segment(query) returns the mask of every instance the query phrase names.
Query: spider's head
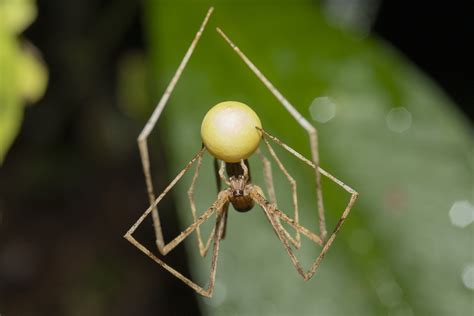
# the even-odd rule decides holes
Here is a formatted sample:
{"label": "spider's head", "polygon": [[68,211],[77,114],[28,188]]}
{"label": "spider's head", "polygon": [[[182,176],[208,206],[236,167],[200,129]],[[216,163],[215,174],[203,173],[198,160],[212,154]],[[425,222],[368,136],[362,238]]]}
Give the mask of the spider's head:
{"label": "spider's head", "polygon": [[218,104],[211,108],[204,117],[201,128],[201,136],[204,144],[210,153],[216,158],[229,163],[233,163],[238,162],[242,159],[247,159],[257,148],[262,136],[261,131],[256,128],[262,128],[260,120],[256,113],[248,106],[242,103],[234,101],[226,101]]}
{"label": "spider's head", "polygon": [[249,187],[247,184],[247,179],[242,174],[237,176],[232,176],[229,178],[230,182],[230,186],[231,194],[230,200],[236,211],[242,212],[246,212],[252,209],[254,205],[254,200],[250,197],[249,192]]}
{"label": "spider's head", "polygon": [[233,176],[229,178],[231,185],[230,185],[233,198],[234,197],[240,197],[244,195],[245,185],[246,187],[247,182],[244,176],[243,175],[239,175],[237,176]]}

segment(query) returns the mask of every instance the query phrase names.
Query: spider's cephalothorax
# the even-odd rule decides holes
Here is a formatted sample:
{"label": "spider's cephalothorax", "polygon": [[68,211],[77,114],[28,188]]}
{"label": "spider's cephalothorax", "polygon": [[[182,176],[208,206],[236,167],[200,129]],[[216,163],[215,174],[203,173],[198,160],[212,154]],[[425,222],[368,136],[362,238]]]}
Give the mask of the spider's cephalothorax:
{"label": "spider's cephalothorax", "polygon": [[230,195],[230,201],[233,205],[234,209],[240,212],[246,212],[252,209],[254,205],[254,201],[250,196],[249,192],[251,184],[250,169],[249,170],[248,160],[244,160],[246,171],[242,168],[241,163],[226,163],[226,170],[229,177],[230,187],[229,185]]}

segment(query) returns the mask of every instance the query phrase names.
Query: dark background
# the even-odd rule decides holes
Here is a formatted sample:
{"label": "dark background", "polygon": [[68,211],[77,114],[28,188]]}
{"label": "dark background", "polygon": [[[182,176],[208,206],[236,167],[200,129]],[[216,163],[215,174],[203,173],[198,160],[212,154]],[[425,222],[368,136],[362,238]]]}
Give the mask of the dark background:
{"label": "dark background", "polygon": [[390,42],[443,87],[448,94],[472,120],[474,116],[474,94],[473,90],[474,84],[472,56],[474,52],[470,39],[474,37],[474,26],[469,12],[472,12],[472,5],[467,1],[455,1],[448,4],[444,2],[430,2],[428,7],[427,2],[413,2],[409,3],[397,1],[382,1],[374,28],[374,32]]}
{"label": "dark background", "polygon": [[[143,209],[147,202],[137,146],[131,146],[142,127],[122,116],[117,109],[116,66],[119,56],[132,48],[147,49],[142,37],[140,2],[128,1],[75,1],[49,0],[38,2],[39,16],[25,34],[41,51],[49,69],[50,79],[46,95],[38,104],[26,110],[22,130],[0,170],[0,189],[2,208],[8,210],[1,219],[0,243],[0,313],[7,315],[153,315],[159,311],[164,315],[200,314],[194,292],[163,270],[152,265],[121,237],[134,217],[116,210],[121,209]],[[467,2],[429,3],[417,2],[381,1],[373,31],[396,47],[443,87],[472,121],[474,114],[472,67],[468,66],[473,55],[469,42],[473,39],[472,14]],[[116,144],[119,155],[109,155],[94,138],[104,121],[121,126],[120,143]],[[166,155],[160,154],[155,163],[160,166],[160,181],[166,182]],[[186,255],[182,251],[171,264],[186,272]],[[171,225],[168,234],[178,232],[177,219],[170,217]],[[107,277],[100,273],[102,268],[110,270]],[[169,217],[176,212],[167,212]]]}

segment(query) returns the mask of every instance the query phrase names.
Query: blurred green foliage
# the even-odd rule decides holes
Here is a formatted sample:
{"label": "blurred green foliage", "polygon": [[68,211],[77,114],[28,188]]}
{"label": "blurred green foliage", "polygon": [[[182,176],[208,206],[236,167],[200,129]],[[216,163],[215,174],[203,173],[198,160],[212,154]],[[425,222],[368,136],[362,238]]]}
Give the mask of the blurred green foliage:
{"label": "blurred green foliage", "polygon": [[[165,143],[172,176],[177,173],[200,147],[200,125],[202,117],[211,106],[223,100],[237,100],[249,104],[259,115],[265,129],[309,157],[308,136],[214,30],[216,26],[221,27],[304,116],[310,119],[310,107],[316,97],[328,96],[336,106],[335,116],[325,124],[314,123],[320,133],[321,166],[360,192],[360,198],[314,278],[307,282],[302,281],[260,210],[256,209],[246,214],[230,213],[228,235],[221,245],[214,298],[201,300],[203,308],[208,315],[460,315],[472,312],[473,292],[463,283],[462,273],[474,261],[472,247],[473,227],[459,228],[451,223],[448,213],[455,201],[467,200],[473,203],[472,141],[468,124],[449,99],[435,84],[386,42],[373,36],[365,37],[334,26],[313,1],[150,1],[146,2],[144,13],[151,69],[154,75],[153,96],[157,101],[189,45],[208,7],[213,3],[215,12],[158,125],[158,132]],[[308,169],[283,151],[277,151],[298,182],[302,224],[316,231],[314,182]],[[329,181],[323,181],[329,228],[334,227],[348,199],[348,194]],[[210,157],[206,158],[199,182],[198,201],[202,212],[216,198]],[[191,258],[193,278],[205,283],[209,268],[199,256],[193,239],[188,248]],[[186,196],[189,176],[174,190],[184,227],[190,220],[190,210]],[[279,170],[274,167],[279,206],[291,213],[289,186]],[[306,263],[317,255],[312,244],[304,243],[301,255]],[[251,164],[255,181],[262,186],[261,165],[253,158]]]}
{"label": "blurred green foliage", "polygon": [[41,98],[45,91],[47,82],[47,71],[37,51],[33,45],[21,39],[20,34],[36,19],[36,6],[34,0],[0,0],[0,7],[0,163],[2,162],[8,150],[19,131],[23,115],[23,108],[26,102],[35,102]]}

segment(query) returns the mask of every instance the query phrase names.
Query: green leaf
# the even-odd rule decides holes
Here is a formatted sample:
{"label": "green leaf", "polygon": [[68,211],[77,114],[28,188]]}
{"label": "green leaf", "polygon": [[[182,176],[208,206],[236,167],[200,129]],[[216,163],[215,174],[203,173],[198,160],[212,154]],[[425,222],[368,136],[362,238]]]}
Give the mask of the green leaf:
{"label": "green leaf", "polygon": [[42,97],[46,89],[48,73],[46,67],[42,61],[36,49],[32,44],[26,43],[20,46],[20,40],[18,34],[22,31],[32,22],[36,15],[36,8],[33,1],[19,0],[5,0],[0,2],[0,165],[19,131],[23,114],[23,108],[26,102],[36,102]]}
{"label": "green leaf", "polygon": [[18,63],[19,67],[18,72],[18,80],[21,91],[21,96],[31,103],[35,102],[42,98],[46,90],[48,79],[47,69],[41,58],[39,53],[36,48],[29,43],[28,42],[18,57]]}
{"label": "green leaf", "polygon": [[18,49],[17,44],[13,36],[0,29],[0,101],[0,164],[18,131],[23,114],[23,110],[19,93],[17,82],[17,70],[18,64],[14,62]]}
{"label": "green leaf", "polygon": [[36,18],[37,12],[35,2],[34,0],[0,0],[0,23],[9,31],[16,34],[20,33],[26,29],[34,20]]}
{"label": "green leaf", "polygon": [[[321,166],[359,192],[360,198],[314,278],[303,283],[259,208],[244,214],[231,211],[227,236],[221,245],[216,290],[213,299],[202,299],[202,307],[209,315],[377,315],[381,314],[412,315],[467,315],[472,308],[472,290],[463,284],[462,273],[474,260],[472,250],[473,227],[460,228],[450,223],[449,211],[456,201],[466,200],[473,205],[472,133],[465,118],[457,111],[453,103],[432,81],[387,43],[374,37],[361,38],[328,25],[326,18],[312,1],[289,1],[244,3],[222,0],[215,8],[214,15],[159,121],[158,130],[166,144],[172,174],[176,174],[200,147],[200,123],[207,110],[219,101],[236,100],[249,104],[259,115],[266,130],[275,135],[306,156],[310,157],[308,136],[214,30],[216,26],[221,27],[300,112],[309,120],[315,112],[317,117],[318,97],[327,97],[335,107],[334,117],[323,124],[313,121],[319,132]],[[156,77],[155,99],[159,98],[179,63],[199,26],[210,2],[204,1],[181,2],[147,1],[144,9],[151,61],[150,66]],[[298,193],[302,224],[316,231],[314,182],[308,169],[283,151],[277,151],[298,183]],[[323,181],[329,228],[334,227],[348,200],[348,194],[329,181]],[[196,193],[199,208],[204,211],[216,197],[210,157],[206,157]],[[193,279],[205,282],[209,268],[196,250],[197,246],[193,239],[187,247],[191,257]],[[189,175],[178,186],[174,193],[184,227],[191,219],[186,192],[190,182]],[[291,199],[288,183],[273,163],[279,207],[290,213]],[[306,266],[317,254],[312,244],[303,243],[302,255]],[[252,171],[256,183],[263,186],[260,163],[251,158]]]}

